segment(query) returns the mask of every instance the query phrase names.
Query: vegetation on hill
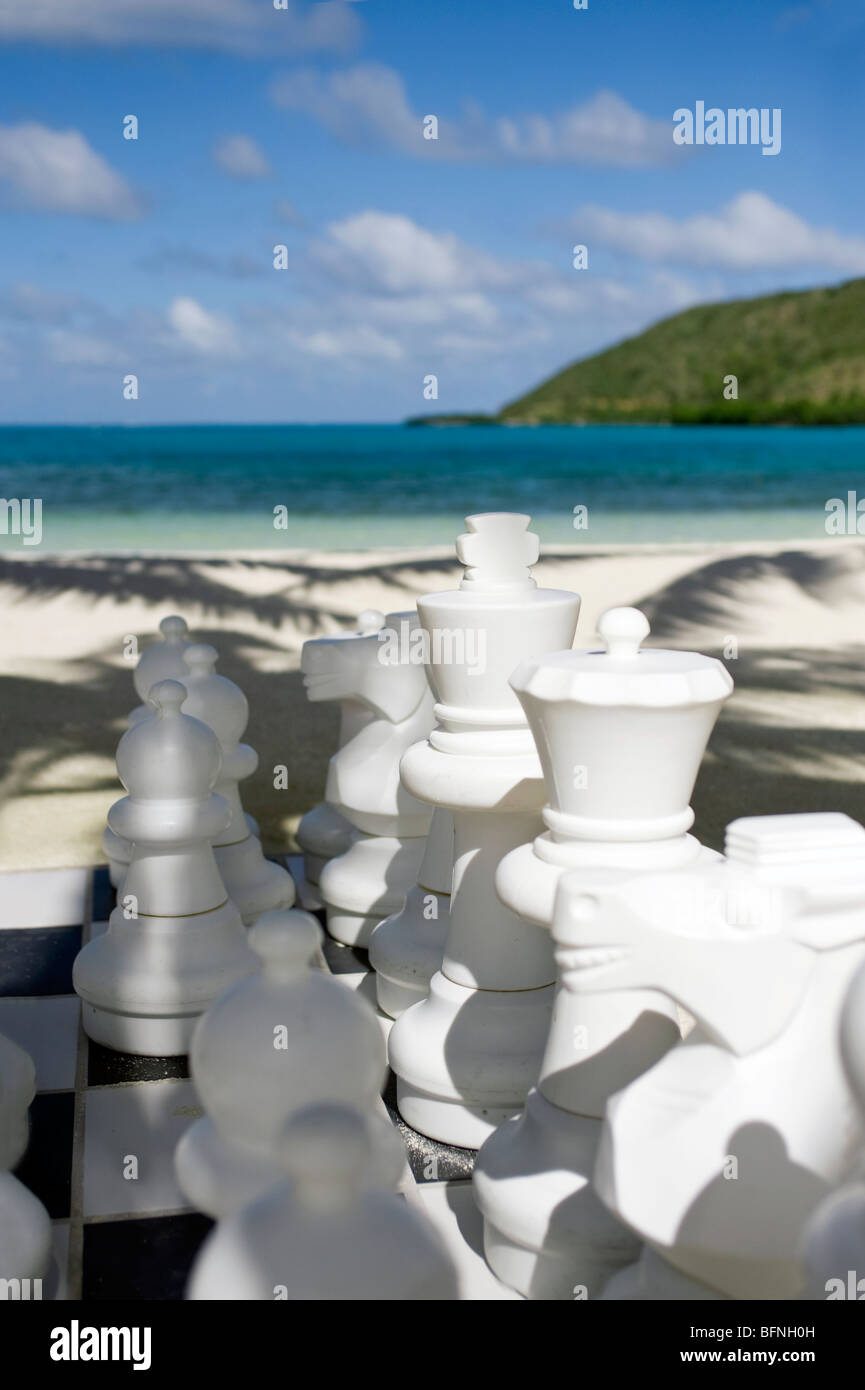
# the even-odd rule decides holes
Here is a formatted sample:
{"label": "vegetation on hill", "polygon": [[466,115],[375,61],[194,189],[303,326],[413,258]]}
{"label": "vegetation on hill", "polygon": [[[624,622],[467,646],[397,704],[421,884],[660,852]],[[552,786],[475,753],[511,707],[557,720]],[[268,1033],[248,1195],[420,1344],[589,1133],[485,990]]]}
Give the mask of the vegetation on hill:
{"label": "vegetation on hill", "polygon": [[865,279],[858,279],[839,286],[694,307],[658,323],[636,337],[568,367],[507,406],[500,412],[500,420],[525,423],[620,422],[841,424],[865,422]]}

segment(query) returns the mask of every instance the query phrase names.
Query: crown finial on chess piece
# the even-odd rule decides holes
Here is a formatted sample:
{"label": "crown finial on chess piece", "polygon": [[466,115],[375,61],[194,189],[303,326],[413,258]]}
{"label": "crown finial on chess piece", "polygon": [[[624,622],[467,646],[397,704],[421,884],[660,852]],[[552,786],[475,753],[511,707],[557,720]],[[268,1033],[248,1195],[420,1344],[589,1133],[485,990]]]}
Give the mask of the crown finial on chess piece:
{"label": "crown finial on chess piece", "polygon": [[539,553],[539,537],[528,530],[531,520],[529,515],[499,512],[479,514],[465,518],[467,531],[456,539],[457,558],[467,567],[459,588],[492,591],[535,588],[536,584],[530,573],[530,567],[537,561]]}
{"label": "crown finial on chess piece", "polygon": [[635,659],[638,655],[641,644],[650,633],[650,626],[646,617],[639,609],[632,607],[618,607],[607,610],[598,621],[597,630],[605,645],[608,656],[614,660],[627,661]]}

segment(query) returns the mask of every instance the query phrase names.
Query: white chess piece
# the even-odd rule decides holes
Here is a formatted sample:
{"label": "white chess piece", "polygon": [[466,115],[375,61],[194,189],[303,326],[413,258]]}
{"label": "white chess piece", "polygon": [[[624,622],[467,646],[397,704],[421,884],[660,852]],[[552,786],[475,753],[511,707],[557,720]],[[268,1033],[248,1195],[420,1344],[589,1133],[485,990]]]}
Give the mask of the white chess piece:
{"label": "white chess piece", "polygon": [[[129,727],[150,715],[152,710],[147,703],[149,691],[153,685],[164,679],[180,679],[185,673],[183,654],[191,639],[186,621],[181,616],[171,615],[162,619],[159,626],[163,639],[152,643],[141,653],[133,674],[133,683],[141,703],[131,711],[127,721]],[[103,836],[103,849],[108,860],[110,881],[120,891],[132,854],[132,844],[107,827]]]}
{"label": "white chess piece", "polygon": [[375,1112],[385,1075],[384,1041],[372,1007],[342,982],[310,964],[322,939],[316,919],[301,911],[273,911],[261,917],[248,936],[264,964],[260,973],[240,981],[214,1002],[196,1029],[191,1048],[191,1071],[206,1114],[187,1131],[176,1148],[175,1165],[181,1187],[193,1205],[212,1216],[223,1217],[272,1187],[283,1176],[277,1154],[286,1119],[297,1109],[318,1100],[351,1104],[368,1122],[376,1171],[384,1185],[396,1185],[404,1169],[404,1154],[395,1129]]}
{"label": "white chess piece", "polygon": [[[557,885],[567,871],[578,872],[587,891],[595,884],[719,859],[687,833],[694,819],[688,803],[711,728],[734,683],[720,662],[695,653],[639,648],[650,628],[643,614],[634,608],[610,609],[598,622],[603,650],[558,652],[522,663],[510,681],[526,713],[544,768],[548,800],[543,812],[545,831],[501,860],[495,881],[502,900],[520,915],[550,928]],[[500,1279],[532,1299],[572,1299],[577,1287],[593,1298],[616,1269],[636,1259],[640,1243],[604,1208],[590,1187],[607,1099],[660,1058],[680,1038],[676,1010],[671,1000],[651,989],[584,995],[576,971],[557,984],[551,1027],[537,1087],[530,1091],[523,1114],[503,1124],[480,1148],[473,1175],[475,1201],[484,1216],[486,1260]]]}
{"label": "white chess piece", "polygon": [[166,679],[181,679],[185,671],[183,654],[192,641],[186,621],[181,616],[171,615],[162,619],[159,624],[162,640],[152,643],[141,653],[133,674],[133,683],[141,704],[131,712],[128,722],[130,726],[143,718],[148,718],[152,712],[147,703],[150,690],[157,683]]}
{"label": "white chess piece", "polygon": [[[304,815],[298,825],[295,837],[304,855],[304,874],[309,883],[318,884],[322,870],[328,861],[347,852],[356,834],[354,827],[339,811],[325,800]],[[352,699],[343,698],[339,700],[340,719],[337,749],[342,748],[365,725],[373,719],[373,710]],[[385,624],[385,615],[375,610],[365,610],[358,616],[356,630],[321,638],[315,638],[304,644],[304,651],[316,643],[334,643],[377,633]],[[339,647],[332,647],[330,654],[332,660],[338,661]]]}
{"label": "white chess piece", "polygon": [[216,862],[229,896],[237,907],[245,924],[250,926],[264,911],[291,907],[296,896],[293,881],[286,868],[265,859],[259,839],[249,833],[241,801],[239,783],[253,774],[258,766],[258,755],[248,744],[240,742],[247,725],[249,709],[246,697],[236,684],[215,671],[218,653],[208,644],[188,645],[184,653],[185,673],[180,677],[188,692],[182,711],[207,724],[217,736],[222,750],[222,767],[215,789],[228,803],[232,813],[229,823],[213,840]]}
{"label": "white chess piece", "polygon": [[472,1148],[521,1107],[538,1071],[549,1026],[555,971],[549,933],[508,910],[496,896],[493,877],[504,854],[538,834],[545,786],[532,735],[507,677],[522,659],[572,644],[580,598],[571,592],[539,589],[529,571],[540,549],[526,516],[496,513],[468,518],[456,552],[467,569],[459,590],[421,597],[417,606],[426,639],[429,680],[437,697],[435,727],[428,739],[413,746],[402,759],[402,779],[412,793],[454,813],[454,866],[449,927],[442,967],[432,978],[428,997],[400,1014],[390,1034],[389,1049],[401,1114],[414,1129],[444,1142]]}
{"label": "white chess piece", "polygon": [[45,1279],[51,1260],[51,1222],[44,1206],[11,1171],[19,1163],[27,1148],[29,1136],[29,1107],[35,1093],[35,1067],[30,1057],[16,1044],[0,1034],[0,1279],[11,1281]]}
{"label": "white chess piece", "polygon": [[325,796],[357,831],[347,852],[327,863],[320,876],[320,891],[326,906],[328,931],[338,942],[366,947],[374,926],[401,907],[417,879],[432,811],[401,784],[399,762],[405,749],[428,732],[433,723],[432,700],[422,661],[416,660],[413,642],[420,635],[416,613],[390,613],[381,632],[340,641],[307,644],[302,655],[309,700],[350,699],[371,709],[374,718],[360,727],[330,761]]}
{"label": "white chess piece", "polygon": [[186,1295],[190,1300],[283,1301],[440,1301],[458,1298],[456,1275],[452,1262],[431,1226],[402,1197],[365,1184],[370,1158],[369,1138],[361,1116],[344,1105],[325,1103],[302,1108],[289,1122],[280,1138],[279,1153],[284,1180],[217,1226],[204,1243],[192,1271]]}
{"label": "white chess piece", "polygon": [[647,1242],[641,1261],[611,1278],[603,1299],[787,1299],[797,1297],[801,1280],[797,1247],[803,1226],[821,1199],[842,1179],[862,1141],[861,1125],[837,1045],[837,1018],[853,974],[865,957],[865,830],[843,814],[809,814],[743,818],[728,826],[724,862],[666,874],[642,875],[588,892],[579,872],[561,879],[554,923],[565,985],[574,974],[583,994],[646,988],[666,991],[697,1019],[693,1031],[650,1069],[609,1100],[594,1176],[595,1189],[606,1205]]}
{"label": "white chess piece", "polygon": [[441,967],[449,925],[451,884],[453,868],[454,831],[452,814],[441,806],[434,810],[417,884],[408,893],[403,909],[382,921],[373,931],[369,943],[369,960],[374,970],[378,1005],[384,1013],[394,1018],[427,995],[431,978]]}
{"label": "white chess piece", "polygon": [[[860,1150],[857,1156],[858,1173],[820,1204],[806,1226],[801,1243],[805,1293],[811,1300],[865,1300],[865,1154]],[[854,976],[842,1009],[840,1028],[840,1049],[847,1076],[860,1106],[860,1125],[865,1133],[865,965],[861,965]]]}
{"label": "white chess piece", "polygon": [[92,939],[77,955],[73,975],[75,988],[82,1000],[82,1020],[89,1037],[115,1050],[153,1056],[186,1054],[196,1019],[229,984],[259,967],[258,959],[248,945],[239,912],[227,896],[210,844],[228,822],[230,810],[224,798],[212,792],[222,767],[220,745],[210,727],[180,711],[188,692],[182,683],[168,679],[151,688],[150,699],[156,714],[130,728],[119,743],[117,758],[118,775],[129,793],[109,810],[109,826],[135,845],[122,897],[111,916],[106,934]]}

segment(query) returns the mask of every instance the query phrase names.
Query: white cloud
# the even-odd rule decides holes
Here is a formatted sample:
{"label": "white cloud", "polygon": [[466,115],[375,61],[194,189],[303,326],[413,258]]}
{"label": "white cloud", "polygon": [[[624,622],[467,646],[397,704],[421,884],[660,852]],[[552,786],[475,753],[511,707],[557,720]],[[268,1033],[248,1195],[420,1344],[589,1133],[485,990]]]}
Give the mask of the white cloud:
{"label": "white cloud", "polygon": [[115,364],[120,360],[121,355],[117,348],[108,342],[88,334],[61,328],[54,328],[47,331],[46,338],[50,358],[56,363],[69,366],[97,367]]}
{"label": "white cloud", "polygon": [[602,91],[580,105],[552,115],[533,114],[491,117],[475,106],[459,120],[446,119],[438,112],[438,140],[424,139],[423,114],[412,109],[401,74],[379,63],[365,63],[340,71],[324,72],[314,69],[298,69],[277,80],[270,91],[276,106],[309,116],[347,143],[379,143],[410,156],[459,162],[520,162],[634,167],[667,163],[682,157],[682,149],[673,144],[671,123],[647,118],[614,92]]}
{"label": "white cloud", "polygon": [[168,313],[168,321],[179,342],[205,356],[212,357],[236,356],[238,350],[234,329],[229,320],[220,314],[209,312],[194,299],[187,297],[178,297],[171,303]]}
{"label": "white cloud", "polygon": [[267,177],[270,173],[270,166],[264,153],[252,138],[242,134],[225,135],[216,145],[213,154],[214,160],[220,168],[234,178],[255,180]]}
{"label": "white cloud", "polygon": [[502,288],[513,281],[514,268],[465,244],[452,234],[432,231],[401,215],[368,210],[328,226],[326,240],[316,242],[310,250],[314,259],[337,277],[356,285],[366,285],[388,293],[401,294],[417,291],[462,291],[490,287]]}
{"label": "white cloud", "polygon": [[354,12],[338,0],[310,3],[305,0],[286,0],[286,9],[275,10],[270,0],[0,0],[0,39],[34,41],[49,44],[79,43],[115,45],[154,44],[196,49],[214,49],[256,54],[344,51],[356,43],[361,24]]}
{"label": "white cloud", "polygon": [[14,126],[0,126],[0,183],[7,185],[14,205],[24,208],[117,220],[130,220],[141,214],[141,203],[127,183],[89,144],[82,134],[77,130],[56,131],[37,123],[24,123]]}
{"label": "white cloud", "polygon": [[324,358],[341,359],[372,358],[380,360],[398,361],[404,356],[404,350],[396,338],[386,335],[363,323],[349,326],[314,330],[305,333],[296,329],[287,329],[286,338],[297,348],[311,355]]}
{"label": "white cloud", "polygon": [[742,271],[817,266],[854,274],[865,274],[865,237],[843,235],[828,227],[816,228],[760,191],[744,192],[714,214],[700,214],[679,221],[659,213],[628,214],[593,206],[583,208],[569,225],[576,236],[598,248],[610,248],[631,254],[642,260],[724,268]]}

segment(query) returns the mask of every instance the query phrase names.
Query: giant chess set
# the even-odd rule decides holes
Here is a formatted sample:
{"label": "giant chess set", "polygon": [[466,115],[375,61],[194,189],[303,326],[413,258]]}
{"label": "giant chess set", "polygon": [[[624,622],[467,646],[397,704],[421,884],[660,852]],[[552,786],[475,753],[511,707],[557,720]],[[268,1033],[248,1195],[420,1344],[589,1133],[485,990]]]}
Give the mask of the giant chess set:
{"label": "giant chess set", "polygon": [[52,1299],[329,1300],[822,1300],[865,1259],[865,828],[841,813],[777,814],[732,821],[722,855],[696,840],[689,801],[714,724],[734,688],[728,670],[713,656],[655,647],[641,611],[614,607],[599,619],[597,646],[574,649],[580,596],[535,584],[538,542],[522,514],[470,516],[456,546],[465,573],[457,589],[423,596],[412,613],[361,613],[354,631],[308,640],[301,664],[309,700],[338,702],[341,726],[322,801],[299,822],[300,853],[267,858],[240,789],[257,774],[257,755],[243,740],[249,712],[243,691],[218,672],[218,654],[172,615],[142,653],[133,678],[138,699],[116,753],[123,794],[109,810],[102,867],[0,875],[0,1279],[14,1298],[36,1284]]}

